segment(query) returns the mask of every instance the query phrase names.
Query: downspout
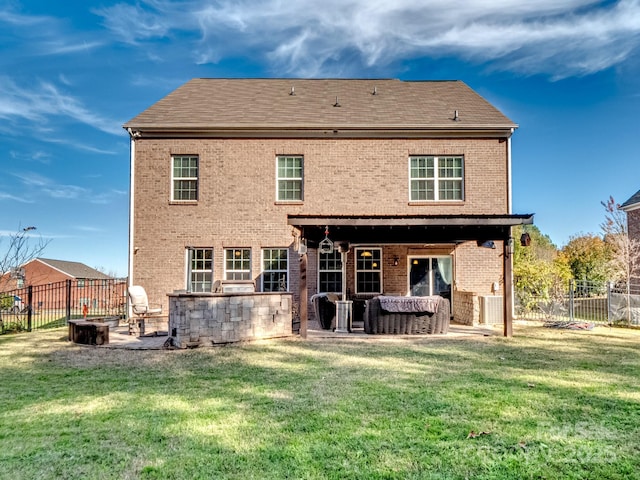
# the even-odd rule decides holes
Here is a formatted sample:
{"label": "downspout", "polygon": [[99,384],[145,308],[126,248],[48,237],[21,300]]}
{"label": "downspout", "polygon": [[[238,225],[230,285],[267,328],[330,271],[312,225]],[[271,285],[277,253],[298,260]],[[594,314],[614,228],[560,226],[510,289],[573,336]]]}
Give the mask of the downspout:
{"label": "downspout", "polygon": [[128,264],[128,286],[133,285],[133,264],[134,246],[133,242],[134,238],[134,210],[135,174],[135,141],[136,135],[130,127],[127,130],[130,136],[130,182],[129,215],[129,241]]}
{"label": "downspout", "polygon": [[[509,254],[508,260],[505,258],[504,272],[505,276],[511,277],[508,279],[510,292],[509,299],[505,298],[504,312],[504,337],[511,337],[512,333],[513,315],[515,303],[515,290],[513,287],[513,247],[510,245],[512,232],[512,227],[508,227],[508,234],[505,245],[503,249],[504,254]],[[508,197],[507,202],[508,214],[512,214],[512,158],[511,139],[515,128],[511,128],[510,134],[507,138],[507,178],[508,186],[507,193]],[[506,286],[507,278],[504,278],[504,283]],[[511,315],[511,319],[506,317]],[[510,305],[505,304],[509,301]],[[505,297],[507,292],[505,290]],[[508,261],[508,266],[506,263]]]}
{"label": "downspout", "polygon": [[511,132],[507,139],[507,175],[508,189],[507,193],[508,197],[507,201],[508,214],[512,214],[512,159],[511,142],[511,138],[514,132],[514,128],[511,128]]}

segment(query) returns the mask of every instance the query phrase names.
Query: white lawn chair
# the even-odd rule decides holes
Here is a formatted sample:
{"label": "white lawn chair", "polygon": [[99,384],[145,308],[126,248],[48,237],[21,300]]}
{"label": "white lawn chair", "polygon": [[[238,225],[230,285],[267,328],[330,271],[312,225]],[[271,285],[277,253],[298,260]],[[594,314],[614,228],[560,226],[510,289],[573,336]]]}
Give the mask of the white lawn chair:
{"label": "white lawn chair", "polygon": [[134,324],[137,324],[137,333],[142,337],[145,333],[145,321],[153,317],[159,317],[162,313],[162,306],[152,307],[149,304],[147,295],[145,289],[141,286],[129,286],[128,291],[129,299],[132,311],[136,318],[137,321],[132,322],[130,318],[129,327],[129,332],[130,334],[134,333]]}
{"label": "white lawn chair", "polygon": [[145,289],[141,286],[134,285],[129,287],[128,292],[133,313],[138,316],[145,316],[158,315],[162,313],[162,307],[157,307],[151,308],[149,304],[147,295]]}

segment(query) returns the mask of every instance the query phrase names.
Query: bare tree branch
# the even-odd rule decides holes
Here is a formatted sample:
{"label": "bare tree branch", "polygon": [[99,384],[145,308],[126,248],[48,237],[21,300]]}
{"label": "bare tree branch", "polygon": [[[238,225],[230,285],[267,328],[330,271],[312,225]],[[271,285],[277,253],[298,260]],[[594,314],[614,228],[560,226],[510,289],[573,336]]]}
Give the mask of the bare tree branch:
{"label": "bare tree branch", "polygon": [[5,240],[0,237],[0,292],[10,282],[12,273],[18,272],[20,267],[26,263],[40,256],[50,242],[50,240],[45,240],[40,236],[35,238],[31,232],[35,231],[36,227],[30,226],[18,230],[16,233],[8,235]]}
{"label": "bare tree branch", "polygon": [[613,197],[609,197],[607,201],[601,203],[605,209],[605,222],[601,224],[601,228],[604,234],[604,240],[610,247],[612,251],[612,256],[609,263],[613,281],[622,282],[628,286],[632,281],[633,273],[640,270],[640,240],[630,238],[628,231],[627,216],[625,212],[620,209],[620,205],[616,203]]}

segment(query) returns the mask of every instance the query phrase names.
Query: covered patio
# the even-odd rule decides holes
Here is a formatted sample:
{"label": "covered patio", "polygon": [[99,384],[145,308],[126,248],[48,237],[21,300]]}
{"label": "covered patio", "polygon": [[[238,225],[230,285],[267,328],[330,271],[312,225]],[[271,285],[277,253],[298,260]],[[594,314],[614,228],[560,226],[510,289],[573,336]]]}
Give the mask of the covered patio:
{"label": "covered patio", "polygon": [[[454,257],[460,248],[479,248],[499,249],[501,260],[500,280],[503,302],[503,335],[512,336],[513,307],[512,256],[514,239],[511,234],[511,227],[518,225],[533,224],[533,214],[505,214],[501,215],[406,215],[402,216],[380,215],[339,216],[335,215],[288,215],[288,224],[295,228],[297,248],[300,253],[300,332],[303,337],[307,335],[309,316],[309,297],[319,291],[313,277],[317,272],[317,265],[310,269],[307,251],[323,248],[327,241],[343,255],[342,260],[345,277],[348,273],[345,267],[350,253],[355,246],[361,250],[367,246],[379,246],[384,252],[386,264],[401,267],[412,258],[414,262],[425,252],[434,251],[441,255]],[[413,291],[411,280],[407,278],[405,285],[397,283],[396,290],[402,289],[404,294],[409,294]],[[464,269],[458,269],[457,275],[462,278],[466,274]],[[400,271],[396,276],[409,275]],[[380,271],[387,278],[392,275]],[[411,265],[406,265],[407,272]]]}

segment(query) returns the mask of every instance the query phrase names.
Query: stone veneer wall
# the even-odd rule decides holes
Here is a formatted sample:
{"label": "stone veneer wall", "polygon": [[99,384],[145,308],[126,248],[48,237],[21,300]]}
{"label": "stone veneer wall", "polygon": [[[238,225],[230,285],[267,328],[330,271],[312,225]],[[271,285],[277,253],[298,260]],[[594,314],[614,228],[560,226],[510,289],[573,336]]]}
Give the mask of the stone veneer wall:
{"label": "stone veneer wall", "polygon": [[479,299],[478,295],[472,292],[462,291],[455,291],[454,312],[454,318],[455,322],[465,325],[477,325],[479,322],[480,312]]}
{"label": "stone veneer wall", "polygon": [[174,338],[175,344],[180,348],[237,342],[247,340],[270,338],[292,335],[292,295],[288,293],[247,293],[239,294],[177,293],[169,295],[169,334]]}

